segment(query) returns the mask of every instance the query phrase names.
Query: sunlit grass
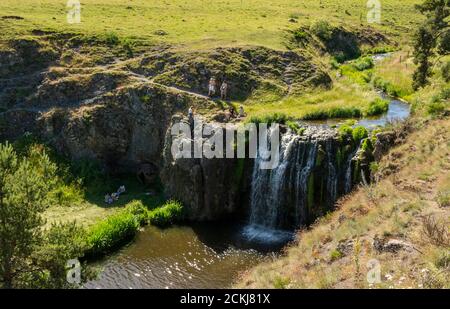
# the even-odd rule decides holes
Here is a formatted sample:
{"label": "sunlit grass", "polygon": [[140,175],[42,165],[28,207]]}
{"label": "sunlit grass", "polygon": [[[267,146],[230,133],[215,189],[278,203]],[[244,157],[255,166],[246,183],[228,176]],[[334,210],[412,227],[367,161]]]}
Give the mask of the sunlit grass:
{"label": "sunlit grass", "polygon": [[281,113],[296,118],[302,118],[309,114],[316,112],[337,109],[349,109],[354,108],[358,109],[362,112],[366,110],[370,103],[377,97],[376,93],[372,91],[367,87],[353,84],[344,78],[343,80],[337,81],[332,89],[319,89],[313,92],[298,96],[290,96],[282,99],[276,102],[265,103],[261,103],[250,100],[244,102],[248,117],[258,116],[275,113]]}
{"label": "sunlit grass", "polygon": [[[41,29],[76,32],[88,35],[94,35],[114,32],[121,37],[139,38],[150,42],[165,42],[184,45],[190,48],[204,48],[245,44],[262,45],[274,48],[284,48],[284,30],[296,28],[303,24],[310,24],[315,20],[326,18],[330,23],[367,26],[366,18],[367,12],[366,0],[344,0],[340,1],[330,0],[305,0],[301,1],[289,0],[274,1],[266,0],[193,0],[189,1],[181,0],[81,0],[81,24],[68,24],[66,18],[66,0],[1,0],[0,5],[0,15],[7,16],[13,15],[23,17],[24,20],[0,20],[0,28],[4,37],[28,32],[33,29]],[[403,38],[408,36],[406,29],[420,22],[420,16],[413,8],[421,0],[385,0],[382,9],[382,23],[371,25],[386,32],[400,34]],[[163,30],[167,35],[156,35],[158,30]]]}

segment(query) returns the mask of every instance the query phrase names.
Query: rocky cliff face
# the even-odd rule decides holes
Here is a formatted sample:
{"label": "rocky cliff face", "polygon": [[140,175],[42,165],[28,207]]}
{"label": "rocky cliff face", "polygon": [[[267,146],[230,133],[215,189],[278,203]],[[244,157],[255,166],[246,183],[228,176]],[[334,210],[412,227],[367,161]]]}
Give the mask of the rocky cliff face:
{"label": "rocky cliff face", "polygon": [[[243,161],[238,159],[216,158],[210,159],[204,158],[194,158],[194,141],[190,139],[183,140],[191,145],[191,158],[177,158],[173,156],[171,149],[173,143],[177,144],[177,136],[172,136],[169,128],[166,135],[164,151],[164,160],[161,178],[164,184],[167,195],[171,196],[180,200],[183,204],[187,206],[189,218],[197,220],[211,220],[218,219],[236,212],[241,204],[240,195],[240,186],[243,175]],[[207,123],[208,126],[213,126],[214,130],[223,130],[222,124]],[[196,142],[206,143],[210,136],[206,135]],[[179,117],[173,117],[173,124],[183,120]]]}
{"label": "rocky cliff face", "polygon": [[160,86],[140,84],[119,89],[112,93],[103,95],[75,109],[67,110],[56,109],[45,113],[38,119],[38,124],[44,137],[52,141],[57,149],[75,159],[86,157],[94,158],[106,163],[109,168],[136,171],[139,165],[149,163],[161,167],[163,162],[162,156],[166,131],[170,123],[171,115],[177,112],[184,111],[194,102],[207,106],[209,103],[201,99],[182,93],[172,92]]}

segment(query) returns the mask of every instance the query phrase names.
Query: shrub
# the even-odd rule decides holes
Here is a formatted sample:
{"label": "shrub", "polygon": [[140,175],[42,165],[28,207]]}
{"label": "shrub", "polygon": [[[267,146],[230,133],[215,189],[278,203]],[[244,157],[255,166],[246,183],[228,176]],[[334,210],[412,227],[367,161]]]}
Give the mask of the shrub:
{"label": "shrub", "polygon": [[432,116],[438,116],[444,113],[446,109],[446,106],[444,102],[438,101],[434,101],[427,104],[427,113]]}
{"label": "shrub", "polygon": [[321,39],[321,40],[326,41],[330,40],[332,36],[333,30],[332,26],[326,21],[320,20],[322,21],[318,21],[311,26],[311,32]]}
{"label": "shrub", "polygon": [[297,42],[301,42],[307,39],[309,34],[302,29],[297,29],[292,32],[294,40]]}
{"label": "shrub", "polygon": [[346,123],[345,123],[338,128],[338,133],[341,140],[346,139],[351,137],[353,141],[357,143],[363,139],[368,137],[368,132],[366,128],[361,126],[358,126],[354,128],[350,125]]}
{"label": "shrub", "polygon": [[134,53],[133,49],[134,47],[134,42],[131,40],[127,38],[122,41],[122,45],[124,49],[127,54],[128,57],[133,57]]}
{"label": "shrub", "polygon": [[93,226],[89,231],[87,242],[89,248],[86,255],[95,257],[106,254],[133,238],[137,232],[140,226],[140,215],[136,213],[136,206],[135,204],[130,207],[127,207]]}
{"label": "shrub", "polygon": [[278,277],[274,279],[273,284],[274,288],[277,289],[286,289],[289,284],[290,284],[290,279],[288,278]]}
{"label": "shrub", "polygon": [[59,206],[70,206],[70,204],[80,202],[82,201],[84,197],[84,193],[83,192],[77,185],[73,184],[68,185],[64,184],[61,184],[55,189],[50,193],[50,197],[54,199]]}
{"label": "shrub", "polygon": [[447,61],[441,68],[441,73],[443,78],[446,82],[450,82],[450,61]]}
{"label": "shrub", "polygon": [[371,48],[364,51],[365,54],[369,55],[384,54],[389,53],[395,51],[395,48],[391,46],[378,46]]}
{"label": "shrub", "polygon": [[438,192],[437,199],[437,203],[438,203],[440,207],[446,207],[450,206],[450,190],[444,190],[446,191],[442,191]]}
{"label": "shrub", "polygon": [[76,175],[81,181],[83,185],[87,185],[97,181],[103,179],[103,173],[99,163],[97,161],[90,159],[79,159],[81,160],[74,161],[71,166],[71,170],[72,174]]}
{"label": "shrub", "polygon": [[183,207],[179,202],[171,200],[161,207],[154,210],[150,212],[149,217],[150,224],[161,227],[165,227],[180,221],[183,219]]}
{"label": "shrub", "polygon": [[381,99],[382,98],[378,98],[371,102],[370,103],[365,114],[367,116],[373,116],[382,114],[387,112],[389,108],[389,101]]}
{"label": "shrub", "polygon": [[427,104],[427,113],[433,116],[439,116],[445,113],[449,107],[450,92],[450,88],[448,87],[443,89],[440,92],[432,98],[431,102]]}
{"label": "shrub", "polygon": [[376,174],[379,170],[379,164],[376,162],[371,162],[369,168],[372,175]]}
{"label": "shrub", "polygon": [[117,45],[120,43],[120,40],[118,36],[113,32],[108,32],[105,36],[105,41],[107,44],[112,46]]}
{"label": "shrub", "polygon": [[301,127],[297,122],[291,121],[287,121],[286,124],[289,128],[290,129],[294,132],[299,135],[302,135],[304,133],[305,129],[306,128]]}
{"label": "shrub", "polygon": [[344,124],[338,128],[338,133],[341,140],[343,140],[351,136],[352,136],[353,129],[350,125]]}
{"label": "shrub", "polygon": [[422,230],[424,235],[428,241],[437,246],[447,247],[450,246],[450,240],[449,233],[446,222],[443,222],[443,220],[438,220],[432,215],[428,215],[422,218],[422,222],[423,228]]}
{"label": "shrub", "polygon": [[333,261],[337,260],[341,258],[342,258],[343,254],[339,250],[335,249],[331,251],[330,256],[330,260]]}
{"label": "shrub", "polygon": [[408,94],[409,94],[409,91],[404,89],[402,91],[402,88],[391,83],[378,76],[376,78],[375,76],[373,83],[375,88],[381,90],[386,93],[390,96],[395,97],[403,97]]}
{"label": "shrub", "polygon": [[356,70],[361,71],[362,71],[370,69],[374,67],[374,63],[372,57],[367,56],[365,57],[359,58],[359,59],[355,61],[352,65]]}

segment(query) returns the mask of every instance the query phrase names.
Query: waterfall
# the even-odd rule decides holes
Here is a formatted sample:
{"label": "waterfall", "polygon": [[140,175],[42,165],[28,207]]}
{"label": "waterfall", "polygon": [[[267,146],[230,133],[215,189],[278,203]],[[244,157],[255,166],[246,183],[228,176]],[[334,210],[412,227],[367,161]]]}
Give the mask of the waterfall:
{"label": "waterfall", "polygon": [[279,151],[279,164],[276,169],[266,170],[260,168],[264,156],[258,154],[254,162],[251,187],[249,223],[244,230],[244,235],[251,239],[267,242],[271,241],[284,240],[292,236],[292,231],[311,222],[319,215],[331,209],[341,193],[347,193],[351,190],[352,182],[352,159],[357,151],[353,150],[343,161],[342,167],[338,162],[337,153],[340,146],[334,130],[314,127],[308,127],[302,136],[296,134],[289,130],[281,135],[281,143]]}

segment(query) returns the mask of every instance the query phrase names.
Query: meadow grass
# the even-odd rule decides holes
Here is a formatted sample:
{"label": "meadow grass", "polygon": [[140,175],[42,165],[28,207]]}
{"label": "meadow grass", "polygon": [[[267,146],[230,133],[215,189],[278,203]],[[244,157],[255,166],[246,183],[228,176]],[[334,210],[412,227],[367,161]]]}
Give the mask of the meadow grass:
{"label": "meadow grass", "polygon": [[373,73],[374,77],[373,83],[375,87],[386,92],[387,93],[392,96],[407,99],[414,92],[412,86],[412,76],[416,67],[413,62],[411,51],[407,50],[396,53],[380,62],[375,68]]}
{"label": "meadow grass", "polygon": [[[104,35],[113,33],[122,39],[127,38],[148,42],[173,44],[183,48],[193,49],[235,45],[261,45],[278,49],[284,49],[284,35],[286,30],[297,28],[301,25],[309,25],[325,16],[328,22],[353,26],[367,25],[367,0],[321,0],[306,0],[302,1],[288,0],[277,1],[263,0],[193,0],[189,1],[181,0],[85,0],[81,1],[81,24],[67,24],[66,0],[1,0],[0,5],[0,16],[21,16],[24,20],[0,19],[0,26],[3,38],[10,38],[22,34],[28,34],[35,29],[62,32],[74,32],[89,36]],[[421,0],[384,0],[382,4],[382,15],[381,24],[370,24],[385,33],[395,35],[397,40],[409,38],[408,29],[415,27],[422,20],[420,15],[413,7]]]}
{"label": "meadow grass", "polygon": [[336,118],[359,117],[363,115],[369,104],[377,98],[377,94],[369,89],[369,87],[355,84],[350,80],[344,78],[335,81],[332,89],[317,89],[313,92],[306,92],[300,95],[285,97],[276,102],[260,103],[264,99],[256,100],[250,99],[244,102],[247,115],[247,118],[259,118],[275,113],[288,115],[290,117],[298,119],[317,119]]}

